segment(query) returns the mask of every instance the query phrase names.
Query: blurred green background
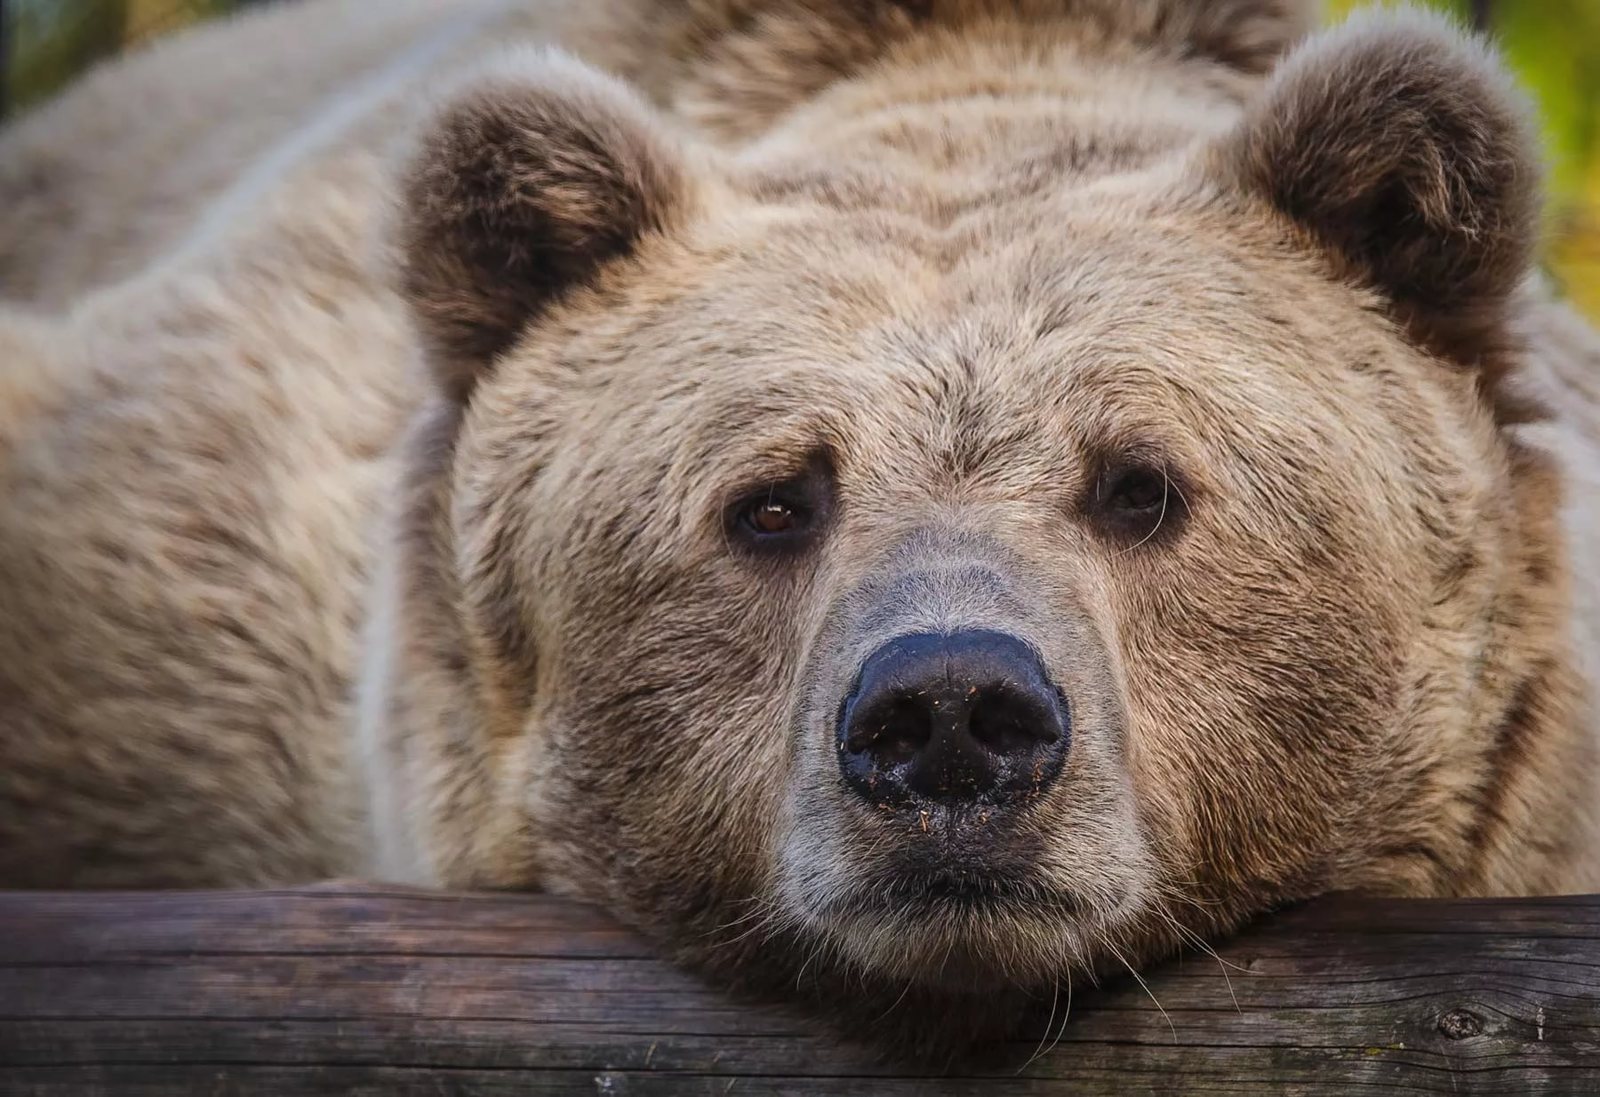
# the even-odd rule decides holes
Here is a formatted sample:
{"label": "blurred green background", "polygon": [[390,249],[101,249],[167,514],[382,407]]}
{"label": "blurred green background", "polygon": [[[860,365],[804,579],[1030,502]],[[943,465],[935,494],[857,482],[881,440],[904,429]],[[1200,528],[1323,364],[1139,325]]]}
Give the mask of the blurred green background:
{"label": "blurred green background", "polygon": [[[1543,120],[1551,173],[1547,258],[1552,275],[1590,316],[1600,321],[1600,0],[1425,0],[1493,34],[1537,103]],[[258,0],[0,0],[0,111],[17,111],[54,91],[95,60],[203,18],[238,9]],[[1325,0],[1330,18],[1336,19],[1373,0]]]}

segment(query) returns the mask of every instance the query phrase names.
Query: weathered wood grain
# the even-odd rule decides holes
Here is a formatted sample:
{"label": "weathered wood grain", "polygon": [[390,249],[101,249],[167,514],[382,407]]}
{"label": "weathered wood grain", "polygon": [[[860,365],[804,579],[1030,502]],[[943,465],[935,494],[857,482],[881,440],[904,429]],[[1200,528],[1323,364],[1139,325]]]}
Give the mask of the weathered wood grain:
{"label": "weathered wood grain", "polygon": [[1220,958],[1193,956],[1146,973],[1150,996],[1135,983],[1075,995],[1069,1022],[1004,1050],[1003,1067],[937,1076],[882,1062],[784,1009],[732,1001],[653,956],[649,948],[591,908],[542,896],[448,895],[377,888],[326,887],[276,893],[0,894],[0,1092],[9,1095],[178,1094],[740,1094],[1259,1094],[1600,1094],[1600,897],[1466,902],[1332,900],[1281,915],[1220,948]]}

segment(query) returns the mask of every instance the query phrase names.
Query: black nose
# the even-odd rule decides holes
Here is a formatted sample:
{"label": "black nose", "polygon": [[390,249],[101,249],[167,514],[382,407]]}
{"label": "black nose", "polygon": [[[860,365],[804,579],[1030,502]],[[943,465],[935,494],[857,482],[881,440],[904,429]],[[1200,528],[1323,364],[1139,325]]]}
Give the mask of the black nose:
{"label": "black nose", "polygon": [[949,803],[1003,803],[1042,789],[1058,772],[1070,740],[1070,720],[1066,701],[1052,683],[1036,651],[1017,638],[993,631],[976,630],[947,634],[909,634],[887,642],[865,661],[854,689],[841,708],[837,734],[842,771],[851,788],[875,803],[933,800]]}

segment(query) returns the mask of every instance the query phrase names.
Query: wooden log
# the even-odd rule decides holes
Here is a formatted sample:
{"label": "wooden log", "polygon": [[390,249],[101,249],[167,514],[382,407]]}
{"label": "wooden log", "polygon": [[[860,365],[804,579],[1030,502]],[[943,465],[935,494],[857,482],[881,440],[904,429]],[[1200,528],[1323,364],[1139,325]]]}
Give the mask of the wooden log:
{"label": "wooden log", "polygon": [[1600,897],[1462,902],[1332,899],[1277,916],[1219,948],[1220,958],[1190,956],[1145,973],[1150,994],[1133,982],[1073,996],[1069,1020],[1003,1049],[1002,1066],[933,1076],[912,1065],[888,1064],[785,1008],[732,1001],[670,965],[595,909],[547,896],[441,894],[372,887],[330,886],[289,891],[224,893],[0,893],[0,1092],[9,1095],[178,1094],[738,1094],[1183,1094],[1600,1094]]}

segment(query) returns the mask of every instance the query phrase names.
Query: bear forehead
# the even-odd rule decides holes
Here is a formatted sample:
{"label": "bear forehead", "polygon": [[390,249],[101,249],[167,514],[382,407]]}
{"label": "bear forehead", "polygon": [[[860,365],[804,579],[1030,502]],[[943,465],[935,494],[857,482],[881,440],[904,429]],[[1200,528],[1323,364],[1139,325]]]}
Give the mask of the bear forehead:
{"label": "bear forehead", "polygon": [[609,415],[636,405],[642,414],[678,415],[685,403],[773,418],[856,408],[931,410],[954,397],[971,396],[1012,421],[1029,418],[1044,404],[1115,401],[1150,414],[1244,412],[1371,394],[1375,379],[1393,384],[1422,368],[1415,354],[1371,306],[1369,294],[1330,279],[1316,257],[1294,246],[1267,216],[1169,196],[1154,182],[1142,190],[1119,182],[984,212],[945,226],[932,226],[891,209],[844,214],[825,205],[764,203],[706,219],[650,250],[608,291],[591,299],[545,343],[604,396]]}

